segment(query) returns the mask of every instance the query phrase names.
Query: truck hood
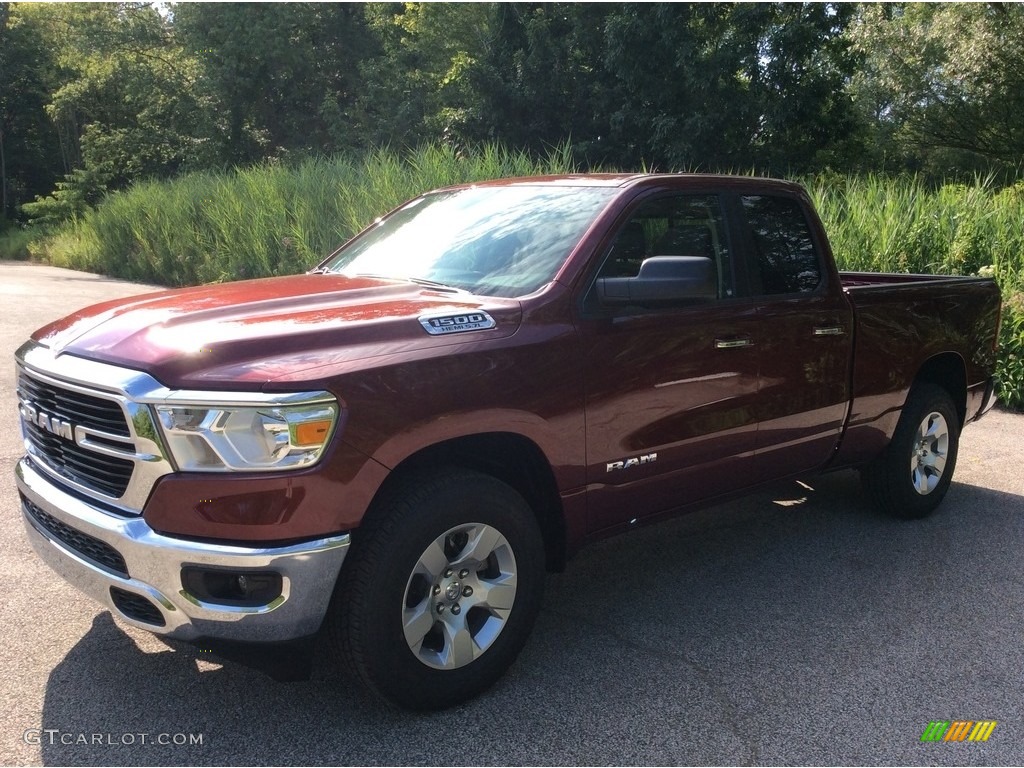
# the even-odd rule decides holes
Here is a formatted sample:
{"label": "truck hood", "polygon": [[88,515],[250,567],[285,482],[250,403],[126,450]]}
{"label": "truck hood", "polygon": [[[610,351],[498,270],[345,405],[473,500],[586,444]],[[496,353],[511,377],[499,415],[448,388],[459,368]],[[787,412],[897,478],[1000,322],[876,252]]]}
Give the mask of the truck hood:
{"label": "truck hood", "polygon": [[[90,306],[38,330],[32,338],[59,354],[68,354],[145,371],[170,388],[236,389],[241,382],[266,384],[281,379],[295,381],[303,370],[326,369],[339,373],[359,362],[384,355],[414,354],[436,347],[510,336],[518,329],[522,314],[519,301],[486,297],[392,280],[321,274],[307,274],[166,291]],[[483,310],[497,323],[492,329],[431,336],[418,320],[423,315],[456,314]]]}

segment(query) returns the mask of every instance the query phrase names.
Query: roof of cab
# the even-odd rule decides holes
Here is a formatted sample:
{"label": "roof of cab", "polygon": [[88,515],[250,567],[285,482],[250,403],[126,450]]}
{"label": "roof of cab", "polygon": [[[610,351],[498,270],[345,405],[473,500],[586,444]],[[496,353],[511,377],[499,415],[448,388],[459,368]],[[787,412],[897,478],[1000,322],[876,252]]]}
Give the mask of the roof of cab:
{"label": "roof of cab", "polygon": [[724,188],[732,187],[785,189],[796,192],[803,192],[802,185],[784,180],[750,176],[715,174],[673,173],[588,173],[504,178],[453,185],[443,189],[461,189],[477,187],[540,185],[566,187],[599,187],[624,188],[636,186],[653,186],[666,181],[683,181],[696,186],[720,186]]}

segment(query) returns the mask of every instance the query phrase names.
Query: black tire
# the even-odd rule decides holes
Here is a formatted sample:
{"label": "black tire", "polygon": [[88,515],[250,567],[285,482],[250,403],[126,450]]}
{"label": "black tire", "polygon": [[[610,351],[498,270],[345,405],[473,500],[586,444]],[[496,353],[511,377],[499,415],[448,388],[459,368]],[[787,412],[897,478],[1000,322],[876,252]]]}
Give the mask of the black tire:
{"label": "black tire", "polygon": [[[890,444],[884,453],[861,471],[863,484],[874,505],[888,515],[902,519],[920,519],[934,511],[946,494],[956,466],[961,421],[948,391],[934,384],[922,383],[913,388],[907,400]],[[943,464],[937,469],[939,459]]]}
{"label": "black tire", "polygon": [[[356,533],[328,618],[329,635],[360,679],[374,692],[393,705],[416,710],[440,709],[459,704],[486,690],[504,674],[525,644],[541,604],[545,571],[543,539],[531,508],[515,490],[491,476],[462,469],[411,477],[387,494]],[[412,639],[406,637],[407,622]]]}

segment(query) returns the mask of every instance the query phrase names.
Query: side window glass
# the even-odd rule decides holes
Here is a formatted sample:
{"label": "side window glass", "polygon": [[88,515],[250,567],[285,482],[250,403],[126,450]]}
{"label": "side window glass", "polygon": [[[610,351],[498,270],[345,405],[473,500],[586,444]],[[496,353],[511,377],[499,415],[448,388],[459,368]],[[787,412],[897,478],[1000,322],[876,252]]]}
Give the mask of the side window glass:
{"label": "side window glass", "polygon": [[754,251],[753,276],[756,293],[771,295],[813,292],[822,281],[822,269],[805,216],[798,202],[790,198],[766,196],[743,196],[742,202],[753,237]]}
{"label": "side window glass", "polygon": [[637,277],[646,258],[657,256],[684,256],[709,258],[713,263],[719,299],[733,296],[733,279],[724,216],[717,196],[690,196],[659,197],[643,204],[618,233],[609,250],[597,278]]}

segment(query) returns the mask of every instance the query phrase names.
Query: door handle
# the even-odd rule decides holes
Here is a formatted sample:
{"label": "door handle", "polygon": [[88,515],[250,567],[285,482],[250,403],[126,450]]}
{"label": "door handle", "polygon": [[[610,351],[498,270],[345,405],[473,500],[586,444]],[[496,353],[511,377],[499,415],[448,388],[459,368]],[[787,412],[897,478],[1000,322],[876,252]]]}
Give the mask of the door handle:
{"label": "door handle", "polygon": [[715,347],[719,349],[726,349],[746,347],[753,345],[753,341],[748,337],[742,338],[715,339]]}
{"label": "door handle", "polygon": [[815,327],[813,330],[813,336],[836,336],[845,334],[842,326],[824,326],[822,327]]}

